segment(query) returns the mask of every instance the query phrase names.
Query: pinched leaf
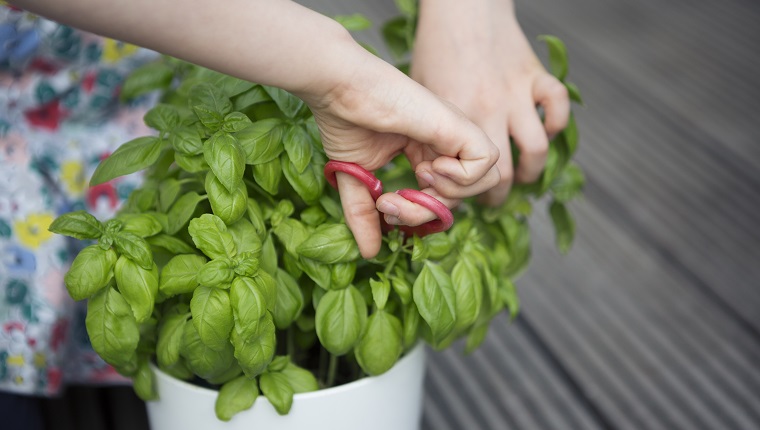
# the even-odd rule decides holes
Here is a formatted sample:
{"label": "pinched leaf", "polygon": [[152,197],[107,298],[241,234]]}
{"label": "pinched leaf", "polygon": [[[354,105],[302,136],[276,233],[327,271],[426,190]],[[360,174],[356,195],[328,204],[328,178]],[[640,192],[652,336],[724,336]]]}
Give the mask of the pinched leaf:
{"label": "pinched leaf", "polygon": [[568,64],[566,48],[564,42],[555,36],[547,35],[539,35],[539,40],[544,41],[547,45],[549,52],[549,56],[550,70],[555,77],[561,81],[565,80],[568,70]]}

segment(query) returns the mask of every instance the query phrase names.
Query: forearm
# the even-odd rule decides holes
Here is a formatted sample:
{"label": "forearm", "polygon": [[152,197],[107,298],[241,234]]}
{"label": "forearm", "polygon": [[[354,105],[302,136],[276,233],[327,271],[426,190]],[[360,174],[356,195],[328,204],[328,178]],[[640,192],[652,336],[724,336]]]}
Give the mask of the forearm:
{"label": "forearm", "polygon": [[347,31],[334,21],[288,0],[226,0],[215,2],[203,0],[15,0],[14,4],[27,10],[74,27],[148,48],[251,81],[280,87],[306,97],[316,94],[323,94],[339,83],[347,71],[347,63],[366,53],[351,38]]}

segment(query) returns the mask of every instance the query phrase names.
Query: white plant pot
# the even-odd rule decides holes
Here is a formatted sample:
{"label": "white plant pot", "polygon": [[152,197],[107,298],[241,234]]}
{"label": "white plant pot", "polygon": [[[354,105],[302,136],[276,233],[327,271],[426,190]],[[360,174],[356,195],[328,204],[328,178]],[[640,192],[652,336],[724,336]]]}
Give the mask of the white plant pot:
{"label": "white plant pot", "polygon": [[308,393],[296,394],[289,414],[281,417],[264,396],[260,395],[251,409],[237,414],[228,423],[217,420],[214,407],[217,396],[217,391],[196,386],[169,376],[155,367],[159,400],[146,403],[152,430],[305,430],[418,430],[421,420],[425,361],[425,349],[421,343],[400,360],[393,368],[384,374],[376,377],[369,377],[344,385]]}

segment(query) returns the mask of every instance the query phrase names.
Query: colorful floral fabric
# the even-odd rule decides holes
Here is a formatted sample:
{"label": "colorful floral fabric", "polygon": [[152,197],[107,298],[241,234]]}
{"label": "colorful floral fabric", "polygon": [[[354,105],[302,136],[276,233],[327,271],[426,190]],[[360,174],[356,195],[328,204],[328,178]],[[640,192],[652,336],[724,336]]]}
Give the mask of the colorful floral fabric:
{"label": "colorful floral fabric", "polygon": [[124,381],[91,350],[84,327],[84,303],[75,303],[67,296],[62,277],[81,244],[50,233],[48,227],[55,217],[71,210],[86,209],[102,219],[110,217],[140,179],[135,177],[122,178],[94,187],[87,187],[88,180],[98,162],[126,140],[149,133],[141,120],[149,100],[127,106],[118,104],[119,88],[129,71],[156,55],[129,45],[83,33],[0,3],[0,390],[28,394],[55,395],[66,381],[106,383]]}

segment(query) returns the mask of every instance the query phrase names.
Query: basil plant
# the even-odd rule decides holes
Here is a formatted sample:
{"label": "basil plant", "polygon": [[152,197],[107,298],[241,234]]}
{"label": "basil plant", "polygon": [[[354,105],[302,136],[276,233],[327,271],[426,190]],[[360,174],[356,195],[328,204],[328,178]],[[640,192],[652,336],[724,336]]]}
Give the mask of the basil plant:
{"label": "basil plant", "polygon": [[[559,248],[565,252],[573,241],[574,224],[565,204],[580,194],[584,179],[581,170],[570,161],[578,142],[574,121],[551,142],[546,169],[537,183],[515,187],[502,207],[488,208],[468,200],[455,214],[455,225],[448,231],[422,237],[406,237],[396,229],[385,236],[379,256],[364,261],[344,220],[338,193],[326,185],[323,169],[326,161],[313,115],[302,101],[283,90],[250,83],[169,58],[139,68],[126,82],[122,94],[128,98],[161,89],[162,99],[143,119],[157,133],[125,143],[99,165],[90,183],[98,184],[126,174],[144,170],[144,184],[133,192],[115,218],[102,222],[84,211],[63,214],[51,226],[49,230],[90,243],[77,255],[64,281],[74,300],[88,299],[86,328],[95,351],[119,372],[134,379],[134,389],[142,399],[155,399],[152,363],[171,376],[220,390],[215,411],[222,421],[251,407],[260,393],[283,415],[289,411],[294,395],[387,372],[405,352],[422,341],[441,350],[462,337],[469,352],[484,340],[490,321],[503,310],[515,315],[519,305],[513,282],[529,263],[531,242],[528,221],[535,199],[548,195]],[[389,189],[416,186],[413,170],[401,157],[377,173]],[[563,82],[567,71],[564,47],[558,39],[547,36],[552,69]],[[385,27],[386,36],[398,47],[410,18]],[[580,101],[576,88],[570,87],[574,100]]]}

